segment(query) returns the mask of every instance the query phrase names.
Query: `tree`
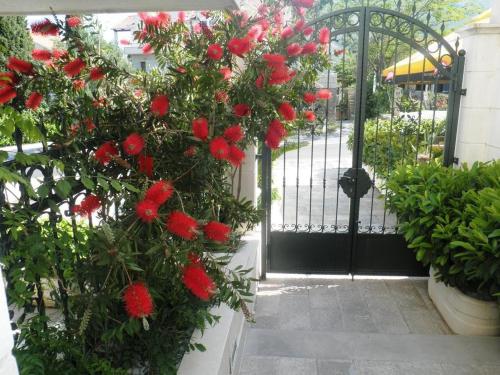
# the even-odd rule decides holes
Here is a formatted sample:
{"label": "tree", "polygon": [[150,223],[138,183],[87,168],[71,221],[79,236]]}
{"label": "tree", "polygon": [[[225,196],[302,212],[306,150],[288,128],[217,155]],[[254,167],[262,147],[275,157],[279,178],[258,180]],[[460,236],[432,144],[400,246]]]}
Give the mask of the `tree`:
{"label": "tree", "polygon": [[30,35],[27,29],[26,17],[10,16],[5,17],[0,17],[0,68],[1,70],[5,69],[5,64],[8,57],[14,55],[23,58],[28,58],[33,47],[33,43]]}

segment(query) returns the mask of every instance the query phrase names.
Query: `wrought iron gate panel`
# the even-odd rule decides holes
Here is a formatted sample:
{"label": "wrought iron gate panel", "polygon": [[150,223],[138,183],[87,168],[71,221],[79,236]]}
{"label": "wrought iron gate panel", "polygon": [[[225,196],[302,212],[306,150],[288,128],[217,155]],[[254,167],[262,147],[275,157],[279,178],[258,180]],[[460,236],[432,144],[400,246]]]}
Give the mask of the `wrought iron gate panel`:
{"label": "wrought iron gate panel", "polygon": [[[397,229],[397,218],[385,208],[387,189],[382,183],[396,167],[440,159],[447,167],[453,163],[458,111],[460,103],[465,52],[458,49],[458,39],[454,46],[444,36],[444,24],[438,33],[430,27],[431,15],[427,15],[425,22],[417,19],[415,6],[411,15],[401,14],[399,1],[396,10],[370,6],[362,6],[342,9],[320,17],[310,24],[317,29],[327,26],[330,30],[329,55],[337,67],[334,73],[330,68],[317,87],[335,90],[333,99],[315,108],[323,128],[319,132],[317,124],[298,127],[296,133],[284,140],[282,154],[273,162],[272,152],[265,147],[262,152],[263,252],[262,271],[292,273],[327,273],[424,275],[427,271],[418,263]],[[421,70],[412,71],[414,65]]]}

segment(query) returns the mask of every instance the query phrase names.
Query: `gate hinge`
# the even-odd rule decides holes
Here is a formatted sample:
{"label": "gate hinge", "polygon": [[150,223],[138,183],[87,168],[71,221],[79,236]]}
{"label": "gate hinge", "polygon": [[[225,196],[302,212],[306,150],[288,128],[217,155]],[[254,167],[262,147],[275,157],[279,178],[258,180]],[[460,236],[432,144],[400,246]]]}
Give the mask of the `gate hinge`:
{"label": "gate hinge", "polygon": [[461,89],[460,93],[462,96],[466,96],[467,94],[467,89]]}

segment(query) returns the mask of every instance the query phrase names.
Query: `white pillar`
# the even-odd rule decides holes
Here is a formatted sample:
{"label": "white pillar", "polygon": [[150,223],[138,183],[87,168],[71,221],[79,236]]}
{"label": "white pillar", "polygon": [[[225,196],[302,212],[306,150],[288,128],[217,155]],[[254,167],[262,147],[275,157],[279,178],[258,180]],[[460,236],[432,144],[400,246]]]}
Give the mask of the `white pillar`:
{"label": "white pillar", "polygon": [[493,0],[492,3],[492,14],[490,22],[492,24],[500,24],[500,1],[498,0]]}
{"label": "white pillar", "polygon": [[17,365],[14,356],[12,355],[13,341],[13,334],[11,328],[6,297],[5,290],[1,268],[0,269],[0,374],[11,375],[18,375]]}
{"label": "white pillar", "polygon": [[458,128],[456,151],[455,156],[459,158],[459,163],[466,162],[470,164],[475,161],[488,161],[494,159],[500,159],[500,97],[497,92],[500,85],[500,19],[500,1],[494,1],[493,12],[499,22],[495,24],[476,24],[463,31],[459,32],[463,40],[463,47],[466,51],[466,57],[463,88],[467,89],[467,94],[462,98]]}
{"label": "white pillar", "polygon": [[239,184],[239,176],[240,170],[236,171],[233,181],[233,195],[238,197],[238,189],[239,191],[239,197],[249,200],[253,202],[255,207],[257,203],[257,171],[256,150],[255,146],[252,145],[245,150],[246,157],[244,161],[241,166],[241,184]]}

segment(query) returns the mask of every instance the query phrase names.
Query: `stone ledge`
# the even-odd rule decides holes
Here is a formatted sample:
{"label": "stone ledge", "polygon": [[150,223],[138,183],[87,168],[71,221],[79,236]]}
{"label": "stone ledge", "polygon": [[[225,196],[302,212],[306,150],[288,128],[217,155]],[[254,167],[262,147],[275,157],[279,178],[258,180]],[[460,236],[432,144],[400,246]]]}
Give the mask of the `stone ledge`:
{"label": "stone ledge", "polygon": [[[235,358],[238,351],[241,340],[245,333],[245,320],[242,313],[233,311],[226,304],[212,309],[212,313],[221,317],[218,324],[205,330],[204,335],[199,331],[195,331],[193,336],[197,342],[205,346],[207,350],[205,352],[195,351],[187,353],[184,357],[178,371],[178,375],[233,375],[236,362]],[[235,254],[229,266],[233,268],[241,264],[246,268],[253,268],[253,272],[249,273],[249,277],[256,277],[256,272],[257,254],[260,244],[260,233],[251,233],[243,238],[244,244],[240,250]],[[255,293],[255,284],[252,291]],[[248,307],[253,310],[253,305]]]}
{"label": "stone ledge", "polygon": [[459,31],[459,33],[462,37],[466,36],[470,36],[476,34],[495,34],[500,35],[500,25],[498,24],[477,23],[470,26]]}

